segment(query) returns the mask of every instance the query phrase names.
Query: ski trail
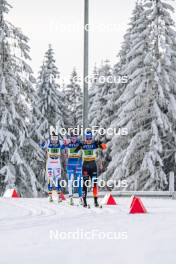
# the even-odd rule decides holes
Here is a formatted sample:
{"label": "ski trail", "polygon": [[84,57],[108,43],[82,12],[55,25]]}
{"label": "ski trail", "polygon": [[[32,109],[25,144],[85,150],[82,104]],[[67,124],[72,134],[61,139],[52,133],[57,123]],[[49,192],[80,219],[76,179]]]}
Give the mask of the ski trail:
{"label": "ski trail", "polygon": [[[149,213],[142,215],[129,215],[129,199],[117,198],[117,206],[103,206],[102,209],[93,207],[93,200],[89,198],[90,209],[84,208],[80,206],[73,206],[68,205],[67,201],[59,204],[57,202],[49,203],[47,199],[37,198],[39,199],[0,199],[0,230],[1,238],[0,242],[1,254],[1,264],[8,264],[12,262],[20,264],[42,263],[45,264],[58,260],[69,264],[73,263],[76,258],[76,264],[81,264],[85,259],[84,264],[97,263],[97,255],[99,263],[106,264],[110,261],[113,264],[118,262],[124,264],[131,263],[131,258],[137,264],[141,264],[172,263],[175,255],[176,249],[175,241],[176,237],[176,228],[175,224],[176,210],[175,201],[170,200],[142,199]],[[118,233],[127,232],[127,239],[110,240],[104,239],[63,239],[51,238],[51,232],[55,234],[60,233],[74,233],[80,231],[84,233],[94,231],[102,233],[114,232]],[[160,251],[159,258],[157,252]],[[128,248],[128,254],[125,253]],[[140,248],[140,251],[135,249]]]}
{"label": "ski trail", "polygon": [[92,204],[90,209],[84,208],[80,206],[74,207],[69,206],[67,202],[63,202],[58,204],[56,201],[53,203],[49,203],[47,199],[37,198],[39,199],[1,199],[1,202],[5,208],[4,209],[8,208],[8,212],[12,212],[16,211],[17,215],[13,214],[9,214],[1,219],[0,220],[0,231],[4,232],[8,230],[16,229],[16,230],[29,228],[33,228],[39,226],[51,226],[51,223],[56,226],[59,222],[63,226],[66,222],[69,226],[70,218],[72,222],[76,222],[79,218],[84,222],[88,216],[93,224],[95,218],[100,218],[107,214],[114,214],[113,210],[109,208],[102,208],[104,209],[97,208],[93,208]]}
{"label": "ski trail", "polygon": [[[9,215],[0,220],[0,230],[2,231],[14,229],[31,228],[38,226],[50,225],[50,223],[54,224],[58,224],[58,222],[62,222],[64,220],[69,222],[71,217],[72,221],[76,218],[86,218],[87,214],[91,215],[91,213],[85,212],[86,209],[78,207],[72,207],[67,204],[67,202],[63,202],[58,204],[57,202],[49,203],[47,199],[22,199],[18,200],[2,199],[0,203],[4,203],[5,207],[9,207],[8,211],[18,211],[20,215],[14,216]],[[99,212],[97,211],[96,215]]]}
{"label": "ski trail", "polygon": [[10,207],[9,210],[16,211],[16,209],[19,213],[19,215],[15,216],[9,216],[2,219],[1,218],[0,226],[0,230],[8,230],[16,228],[28,228],[43,224],[44,224],[48,221],[48,217],[51,217],[56,215],[57,211],[53,208],[48,207],[43,203],[39,200],[39,204],[35,201],[31,202],[31,199],[9,200],[11,199],[2,199],[0,203],[4,203],[6,207]]}

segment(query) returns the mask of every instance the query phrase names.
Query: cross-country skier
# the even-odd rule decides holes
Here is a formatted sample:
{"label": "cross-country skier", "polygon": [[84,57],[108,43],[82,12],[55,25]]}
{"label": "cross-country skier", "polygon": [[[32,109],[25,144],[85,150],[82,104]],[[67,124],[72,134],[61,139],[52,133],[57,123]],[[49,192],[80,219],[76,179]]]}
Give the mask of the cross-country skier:
{"label": "cross-country skier", "polygon": [[80,142],[79,138],[72,133],[71,133],[69,142],[65,145],[65,147],[67,151],[67,158],[68,156],[66,170],[67,170],[68,182],[68,189],[70,200],[70,204],[72,205],[74,204],[73,197],[73,183],[77,183],[75,184],[78,189],[78,193],[80,200],[80,204],[82,204],[82,164],[81,151],[75,151],[78,146],[80,146]]}
{"label": "cross-country skier", "polygon": [[88,187],[87,184],[89,179],[91,179],[93,190],[94,203],[95,207],[99,207],[98,200],[98,182],[97,184],[98,178],[97,180],[98,175],[97,162],[96,164],[97,155],[97,151],[100,147],[102,150],[106,148],[106,144],[102,143],[103,142],[93,140],[92,132],[91,131],[87,131],[85,135],[85,139],[80,146],[77,147],[76,151],[82,150],[83,168],[82,166],[83,180],[83,206],[87,208],[87,191]]}
{"label": "cross-country skier", "polygon": [[60,178],[61,180],[61,161],[60,163],[61,149],[65,148],[64,147],[64,144],[60,141],[58,135],[53,131],[51,135],[49,140],[41,145],[41,146],[43,149],[47,149],[47,164],[46,166],[48,178],[48,189],[49,201],[52,202],[53,200],[52,195],[53,188],[54,186],[57,191],[58,197],[58,202],[61,202],[62,200],[60,195],[61,193]]}

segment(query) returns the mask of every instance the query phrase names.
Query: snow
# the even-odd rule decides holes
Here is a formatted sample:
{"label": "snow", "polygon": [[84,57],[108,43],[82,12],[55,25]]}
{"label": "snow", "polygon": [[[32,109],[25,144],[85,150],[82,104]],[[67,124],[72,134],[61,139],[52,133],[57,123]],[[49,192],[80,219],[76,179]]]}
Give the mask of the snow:
{"label": "snow", "polygon": [[[117,198],[118,206],[104,206],[103,209],[95,208],[87,209],[80,207],[70,207],[66,202],[49,204],[45,198],[41,199],[9,199],[1,198],[0,201],[1,212],[0,217],[0,230],[1,238],[0,243],[2,264],[17,263],[33,264],[40,263],[44,264],[53,263],[73,263],[82,264],[93,263],[110,264],[116,263],[125,264],[129,263],[140,264],[156,264],[175,263],[176,251],[176,226],[175,224],[176,214],[175,200],[163,199],[141,198],[148,211],[148,214],[134,215],[128,214],[129,208],[130,198]],[[91,240],[84,239],[74,240],[59,240],[50,238],[50,231],[74,231],[78,230],[89,231],[96,229],[105,232],[113,231],[118,232],[127,232],[127,239],[111,240],[106,239],[102,240],[97,239]]]}

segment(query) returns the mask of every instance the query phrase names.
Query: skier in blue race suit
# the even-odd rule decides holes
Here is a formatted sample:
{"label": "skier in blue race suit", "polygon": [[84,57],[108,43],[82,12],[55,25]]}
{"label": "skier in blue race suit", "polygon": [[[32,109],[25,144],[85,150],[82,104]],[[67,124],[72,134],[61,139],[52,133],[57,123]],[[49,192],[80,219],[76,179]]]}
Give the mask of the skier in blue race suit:
{"label": "skier in blue race suit", "polygon": [[80,204],[82,204],[82,164],[81,151],[75,151],[78,146],[80,146],[80,141],[76,135],[71,134],[69,142],[65,145],[65,147],[67,151],[67,157],[68,157],[66,169],[67,170],[68,182],[68,189],[70,200],[70,204],[72,205],[74,204],[73,197],[73,187],[77,187],[80,200]]}

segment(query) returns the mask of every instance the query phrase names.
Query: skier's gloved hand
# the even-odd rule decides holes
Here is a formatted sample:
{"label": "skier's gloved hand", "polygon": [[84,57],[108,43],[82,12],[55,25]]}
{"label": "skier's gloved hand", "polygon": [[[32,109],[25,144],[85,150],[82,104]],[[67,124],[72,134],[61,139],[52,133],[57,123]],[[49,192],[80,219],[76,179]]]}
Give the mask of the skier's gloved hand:
{"label": "skier's gloved hand", "polygon": [[66,139],[64,139],[64,145],[67,145],[68,144],[68,140]]}
{"label": "skier's gloved hand", "polygon": [[107,144],[103,143],[102,142],[101,147],[104,151],[105,150],[107,149]]}
{"label": "skier's gloved hand", "polygon": [[46,147],[46,143],[45,142],[41,142],[40,144],[39,142],[39,147],[43,149]]}

